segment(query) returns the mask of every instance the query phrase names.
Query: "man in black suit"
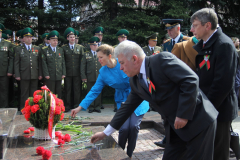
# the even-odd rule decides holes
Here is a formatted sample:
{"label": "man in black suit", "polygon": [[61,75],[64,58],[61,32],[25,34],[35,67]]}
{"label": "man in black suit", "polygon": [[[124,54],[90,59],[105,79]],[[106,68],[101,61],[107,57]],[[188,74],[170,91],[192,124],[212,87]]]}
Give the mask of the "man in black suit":
{"label": "man in black suit", "polygon": [[192,15],[191,20],[192,24],[191,31],[195,35],[197,39],[202,39],[193,48],[199,53],[196,57],[197,74],[199,77],[199,86],[200,88],[218,111],[219,113],[217,120],[217,125],[215,142],[214,147],[214,160],[225,160],[229,159],[230,133],[230,127],[232,120],[238,116],[237,106],[237,99],[236,94],[234,89],[234,85],[236,73],[238,57],[237,52],[231,40],[228,36],[223,33],[220,27],[217,28],[218,20],[217,15],[213,9],[207,8],[203,8]]}
{"label": "man in black suit", "polygon": [[118,45],[115,49],[115,55],[121,65],[120,69],[124,71],[130,77],[131,92],[125,102],[117,112],[111,122],[103,132],[98,132],[91,138],[91,142],[94,143],[113,133],[116,130],[120,128],[125,121],[143,100],[149,101],[152,104],[153,108],[166,118],[167,123],[166,127],[167,143],[163,158],[163,160],[176,160],[183,156],[185,160],[213,160],[213,144],[215,136],[216,124],[216,120],[218,113],[214,107],[204,94],[198,89],[198,77],[187,65],[172,54],[168,52],[163,52],[154,56],[146,57],[141,47],[134,42],[128,41],[126,40]]}

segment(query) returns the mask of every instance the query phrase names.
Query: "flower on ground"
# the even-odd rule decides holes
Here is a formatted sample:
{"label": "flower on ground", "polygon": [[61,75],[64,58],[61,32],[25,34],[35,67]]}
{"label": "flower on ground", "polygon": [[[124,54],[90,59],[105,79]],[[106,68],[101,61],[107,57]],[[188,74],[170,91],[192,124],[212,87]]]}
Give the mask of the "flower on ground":
{"label": "flower on ground", "polygon": [[34,131],[36,129],[34,127],[31,127],[27,128],[31,130],[29,131]]}
{"label": "flower on ground", "polygon": [[42,153],[42,158],[45,160],[51,159],[49,158],[52,156],[52,152],[49,150],[45,150],[43,154]]}
{"label": "flower on ground", "polygon": [[30,129],[26,129],[28,130],[24,130],[25,135],[26,134],[29,134],[30,133]]}
{"label": "flower on ground", "polygon": [[65,142],[64,140],[60,139],[58,139],[58,145],[62,146]]}
{"label": "flower on ground", "polygon": [[45,149],[41,146],[40,146],[36,148],[36,153],[39,155],[43,155],[43,154],[45,151]]}

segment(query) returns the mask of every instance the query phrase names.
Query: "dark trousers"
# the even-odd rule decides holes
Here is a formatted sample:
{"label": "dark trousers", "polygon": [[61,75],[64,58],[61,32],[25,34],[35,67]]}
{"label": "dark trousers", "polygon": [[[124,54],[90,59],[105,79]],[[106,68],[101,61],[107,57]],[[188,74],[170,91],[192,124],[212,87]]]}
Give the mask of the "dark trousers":
{"label": "dark trousers", "polygon": [[21,96],[20,109],[23,109],[25,105],[25,101],[29,98],[27,97],[33,97],[33,94],[35,90],[36,92],[38,85],[38,79],[32,79],[30,80],[21,80],[20,82],[21,92]]}
{"label": "dark trousers", "polygon": [[49,88],[52,93],[53,91],[53,94],[56,94],[58,98],[60,98],[61,100],[62,96],[62,92],[61,85],[62,80],[55,80],[57,81],[51,80],[46,80],[46,84],[48,88]]}
{"label": "dark trousers", "polygon": [[215,135],[216,131],[216,119],[208,128],[204,130],[190,141],[186,142],[180,139],[177,135],[171,138],[170,142],[166,144],[166,146],[163,157],[163,160],[213,160],[214,144]]}
{"label": "dark trousers", "polygon": [[127,142],[128,142],[127,151],[127,155],[130,157],[132,157],[133,152],[135,148],[138,135],[140,129],[140,125],[143,117],[145,115],[136,116],[135,112],[134,114],[133,112],[132,114],[125,122],[121,127],[119,131],[118,143],[123,150],[125,149],[126,143]]}
{"label": "dark trousers", "polygon": [[[65,77],[64,81],[65,97],[65,104],[64,102],[66,110],[68,110],[78,107],[79,103],[80,103],[82,83],[81,78],[80,76],[76,76],[72,77]],[[73,102],[71,105],[72,99],[73,97]]]}
{"label": "dark trousers", "polygon": [[230,131],[231,121],[227,122],[217,122],[216,137],[215,136],[214,149],[214,160],[228,160],[229,158],[230,139]]}
{"label": "dark trousers", "polygon": [[[101,99],[101,94],[99,94],[99,95],[90,105],[88,109],[91,110],[96,109],[100,109]],[[96,83],[94,82],[87,82],[87,92],[89,92],[94,84]]]}
{"label": "dark trousers", "polygon": [[0,99],[1,105],[0,103],[0,108],[7,108],[9,105],[8,99],[9,91],[9,87],[8,89],[9,85],[9,80],[7,76],[0,76]]}

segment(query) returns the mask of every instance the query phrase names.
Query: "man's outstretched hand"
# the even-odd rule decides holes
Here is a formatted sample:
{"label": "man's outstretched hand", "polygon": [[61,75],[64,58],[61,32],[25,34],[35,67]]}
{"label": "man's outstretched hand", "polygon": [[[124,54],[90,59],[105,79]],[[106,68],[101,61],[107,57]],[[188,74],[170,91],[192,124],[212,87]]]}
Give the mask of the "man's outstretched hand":
{"label": "man's outstretched hand", "polygon": [[91,143],[96,143],[96,142],[101,140],[105,138],[106,136],[107,135],[103,132],[98,132],[94,134],[91,138]]}

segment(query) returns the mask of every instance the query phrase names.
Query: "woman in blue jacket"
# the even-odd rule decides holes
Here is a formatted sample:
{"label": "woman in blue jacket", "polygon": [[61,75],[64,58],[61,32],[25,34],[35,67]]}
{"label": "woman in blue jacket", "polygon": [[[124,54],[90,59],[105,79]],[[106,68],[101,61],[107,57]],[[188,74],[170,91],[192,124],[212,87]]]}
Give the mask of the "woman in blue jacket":
{"label": "woman in blue jacket", "polygon": [[[115,101],[117,105],[118,110],[121,106],[121,102],[125,102],[131,90],[129,82],[129,77],[120,69],[120,65],[117,59],[113,58],[113,54],[114,48],[109,45],[105,44],[100,46],[97,50],[97,55],[99,61],[103,67],[100,69],[98,77],[96,82],[89,92],[77,108],[71,111],[71,116],[75,117],[76,114],[81,110],[87,110],[92,101],[94,101],[101,92],[105,85],[109,86],[115,89]],[[127,140],[128,141],[127,152],[128,156],[131,157],[136,145],[136,142],[140,126],[141,121],[144,115],[149,109],[149,104],[147,101],[143,101],[134,112],[127,120],[119,130],[119,134],[118,143],[124,151]]]}

